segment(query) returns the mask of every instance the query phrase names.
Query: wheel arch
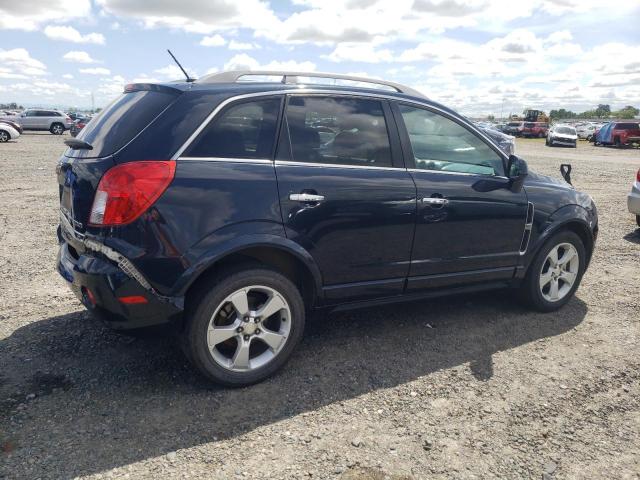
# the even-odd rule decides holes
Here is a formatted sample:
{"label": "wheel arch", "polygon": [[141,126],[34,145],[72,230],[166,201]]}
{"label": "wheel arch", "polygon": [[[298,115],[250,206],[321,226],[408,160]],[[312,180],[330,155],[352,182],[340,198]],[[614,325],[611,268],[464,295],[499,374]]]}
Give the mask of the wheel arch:
{"label": "wheel arch", "polygon": [[268,266],[277,270],[286,276],[299,287],[307,308],[312,307],[316,304],[316,300],[322,293],[322,282],[320,272],[311,255],[297,244],[283,237],[273,236],[258,235],[247,238],[234,240],[234,244],[216,250],[194,264],[181,278],[175,290],[177,294],[185,297],[187,304],[189,296],[201,286],[216,276],[221,271],[241,264],[254,265],[259,264]]}
{"label": "wheel arch", "polygon": [[586,209],[578,205],[568,205],[561,208],[549,217],[542,232],[536,238],[527,255],[525,272],[523,272],[523,277],[547,240],[557,233],[564,230],[572,231],[578,235],[584,245],[587,258],[587,266],[589,265],[595,245],[595,237],[598,229],[597,225],[591,227],[589,223],[588,213]]}

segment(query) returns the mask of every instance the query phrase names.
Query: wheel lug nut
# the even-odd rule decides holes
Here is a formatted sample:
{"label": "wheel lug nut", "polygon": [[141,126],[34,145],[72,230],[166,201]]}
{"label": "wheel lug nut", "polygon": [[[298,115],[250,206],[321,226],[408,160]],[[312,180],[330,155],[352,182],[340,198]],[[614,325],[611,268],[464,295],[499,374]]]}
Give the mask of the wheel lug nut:
{"label": "wheel lug nut", "polygon": [[247,316],[246,315],[243,319],[244,322],[248,322],[249,321],[249,317]]}
{"label": "wheel lug nut", "polygon": [[256,329],[255,332],[256,334],[260,334],[261,332],[261,330],[260,329]]}
{"label": "wheel lug nut", "polygon": [[236,331],[239,333],[243,332],[244,330],[244,328],[242,327],[238,327]]}
{"label": "wheel lug nut", "polygon": [[250,337],[250,335],[244,335],[243,337],[245,341],[248,341]]}

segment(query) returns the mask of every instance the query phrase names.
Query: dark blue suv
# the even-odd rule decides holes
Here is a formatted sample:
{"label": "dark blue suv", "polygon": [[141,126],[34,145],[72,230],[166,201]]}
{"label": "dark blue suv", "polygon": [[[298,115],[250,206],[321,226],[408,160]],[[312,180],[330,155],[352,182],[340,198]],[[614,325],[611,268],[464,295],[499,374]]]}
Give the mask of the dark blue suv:
{"label": "dark blue suv", "polygon": [[[530,306],[542,311],[556,311],[572,297],[591,258],[597,232],[597,213],[592,199],[566,182],[528,172],[525,160],[505,154],[489,137],[462,116],[400,84],[327,74],[260,72],[227,72],[184,83],[127,85],[125,92],[90,122],[76,139],[70,139],[57,168],[60,198],[59,256],[57,268],[84,305],[115,329],[135,329],[163,324],[175,325],[189,360],[209,378],[232,387],[260,381],[283,365],[302,336],[306,315],[315,310],[334,310],[512,286]],[[259,73],[258,81],[242,81]]]}

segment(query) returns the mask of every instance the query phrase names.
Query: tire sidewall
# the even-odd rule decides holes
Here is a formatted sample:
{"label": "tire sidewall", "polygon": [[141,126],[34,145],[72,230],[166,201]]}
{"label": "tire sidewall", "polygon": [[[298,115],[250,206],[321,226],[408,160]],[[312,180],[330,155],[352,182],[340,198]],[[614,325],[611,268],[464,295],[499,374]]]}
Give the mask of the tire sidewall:
{"label": "tire sidewall", "polygon": [[[586,250],[579,236],[571,231],[562,231],[555,234],[545,242],[538,252],[534,260],[530,266],[525,285],[525,294],[530,304],[539,311],[548,312],[559,309],[571,300],[579,286],[586,267]],[[579,268],[576,280],[567,295],[557,302],[550,302],[543,297],[539,285],[539,280],[543,264],[546,260],[547,256],[552,248],[561,243],[570,243],[576,248],[579,258]]]}
{"label": "tire sidewall", "polygon": [[[199,303],[187,320],[186,337],[186,347],[189,351],[188,357],[204,375],[215,382],[228,386],[244,386],[259,382],[272,375],[285,364],[302,337],[305,320],[305,311],[302,298],[298,290],[293,283],[280,273],[266,268],[253,268],[220,277],[212,282],[210,289],[200,297]],[[211,317],[227,296],[241,288],[250,285],[263,285],[274,289],[284,297],[288,304],[291,311],[291,324],[287,342],[276,358],[260,368],[249,372],[234,372],[226,369],[215,362],[209,350],[207,343],[207,331]]]}
{"label": "tire sidewall", "polygon": [[[63,131],[65,130],[63,125],[59,123],[55,123],[51,125],[50,129],[50,133],[51,133],[55,135],[61,135],[65,132]],[[59,133],[56,133],[55,130],[56,126],[58,126],[63,130]]]}

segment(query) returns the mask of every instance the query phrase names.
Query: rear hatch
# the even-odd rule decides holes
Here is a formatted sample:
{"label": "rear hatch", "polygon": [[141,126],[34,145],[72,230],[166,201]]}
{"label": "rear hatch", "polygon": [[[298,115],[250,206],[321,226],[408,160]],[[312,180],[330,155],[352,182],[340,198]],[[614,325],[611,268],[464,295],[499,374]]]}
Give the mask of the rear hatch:
{"label": "rear hatch", "polygon": [[75,148],[68,148],[60,159],[57,169],[61,212],[79,233],[85,231],[96,189],[100,180],[105,172],[118,162],[118,153],[168,108],[177,98],[182,91],[169,87],[146,84],[128,85],[124,93],[105,108],[86,125],[76,138]]}

